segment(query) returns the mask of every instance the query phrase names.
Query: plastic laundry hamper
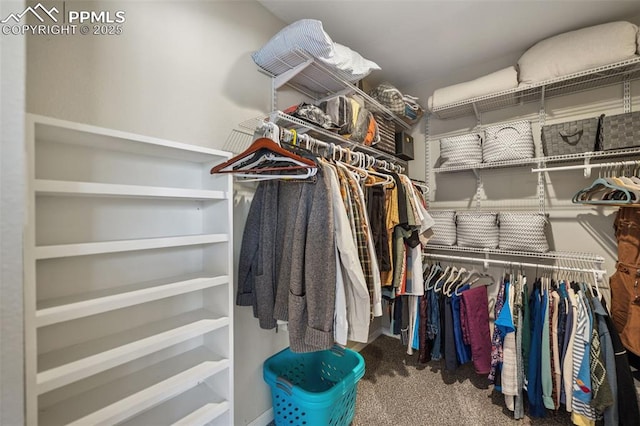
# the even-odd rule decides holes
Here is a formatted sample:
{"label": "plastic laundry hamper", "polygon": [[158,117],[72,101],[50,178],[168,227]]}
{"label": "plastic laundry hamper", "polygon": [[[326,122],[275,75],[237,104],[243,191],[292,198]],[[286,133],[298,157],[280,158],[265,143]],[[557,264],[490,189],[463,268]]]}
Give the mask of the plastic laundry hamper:
{"label": "plastic laundry hamper", "polygon": [[350,424],[355,414],[356,390],[358,381],[363,377],[365,368],[362,356],[354,351],[336,346],[330,350],[307,353],[295,353],[287,348],[267,359],[263,368],[263,378],[271,388],[275,425],[310,426],[345,426]]}

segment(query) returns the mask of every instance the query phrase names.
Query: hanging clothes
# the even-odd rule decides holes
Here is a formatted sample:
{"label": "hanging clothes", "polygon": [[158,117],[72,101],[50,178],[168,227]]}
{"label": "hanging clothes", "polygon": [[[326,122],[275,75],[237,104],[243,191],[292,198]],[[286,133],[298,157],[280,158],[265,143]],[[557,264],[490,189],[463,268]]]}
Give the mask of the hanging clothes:
{"label": "hanging clothes", "polygon": [[489,329],[488,299],[487,294],[487,287],[483,285],[464,291],[461,295],[461,321],[465,342],[470,345],[471,349],[473,362],[476,373],[482,375],[489,374],[491,367],[491,341]]}

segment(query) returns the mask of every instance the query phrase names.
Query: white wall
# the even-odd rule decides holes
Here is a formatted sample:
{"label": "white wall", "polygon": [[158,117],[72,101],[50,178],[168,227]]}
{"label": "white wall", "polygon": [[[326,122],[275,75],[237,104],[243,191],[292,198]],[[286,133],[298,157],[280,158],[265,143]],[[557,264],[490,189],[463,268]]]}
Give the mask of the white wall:
{"label": "white wall", "polygon": [[[27,111],[54,117],[215,148],[224,148],[227,137],[238,123],[266,113],[270,105],[270,81],[258,72],[249,55],[285,25],[254,1],[77,2],[67,0],[66,9],[123,10],[127,13],[123,34],[116,36],[31,36],[27,43]],[[234,309],[235,345],[235,424],[246,425],[271,407],[269,390],[262,378],[262,361],[288,344],[287,333],[260,330],[249,306]],[[245,220],[252,193],[250,189],[240,189],[235,195],[234,223],[236,264]]]}
{"label": "white wall", "polygon": [[[0,42],[0,235],[0,424],[8,426],[16,426],[24,424],[23,377],[23,340],[22,253],[22,237],[24,209],[24,125],[25,41],[23,37],[1,36]],[[20,12],[24,7],[24,1],[2,1],[0,5],[0,16],[4,17],[13,12]]]}

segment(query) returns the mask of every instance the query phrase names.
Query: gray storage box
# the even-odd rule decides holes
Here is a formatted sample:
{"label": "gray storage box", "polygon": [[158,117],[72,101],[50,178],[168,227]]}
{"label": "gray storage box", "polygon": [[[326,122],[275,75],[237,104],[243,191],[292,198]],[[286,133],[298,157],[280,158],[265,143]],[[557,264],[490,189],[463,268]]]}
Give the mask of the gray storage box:
{"label": "gray storage box", "polygon": [[589,119],[579,120],[566,122],[543,126],[542,131],[542,145],[544,156],[551,156],[573,154],[596,151],[596,138],[598,126],[598,118],[591,118]]}
{"label": "gray storage box", "polygon": [[602,123],[601,139],[600,142],[602,150],[612,150],[636,147],[640,147],[640,112],[628,113],[610,116],[604,116]]}

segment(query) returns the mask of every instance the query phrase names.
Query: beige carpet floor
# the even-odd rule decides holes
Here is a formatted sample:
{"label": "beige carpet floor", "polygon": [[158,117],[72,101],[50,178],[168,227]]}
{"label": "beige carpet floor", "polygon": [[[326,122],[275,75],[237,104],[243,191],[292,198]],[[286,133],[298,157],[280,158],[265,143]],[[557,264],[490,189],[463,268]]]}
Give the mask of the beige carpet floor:
{"label": "beige carpet floor", "polygon": [[[444,361],[431,362],[424,364],[417,364],[417,353],[411,356],[406,354],[406,348],[402,347],[399,340],[383,335],[360,351],[365,360],[366,370],[365,375],[358,383],[356,410],[353,426],[389,425],[402,426],[421,425],[448,426],[471,425],[475,426],[520,425],[571,425],[570,416],[562,409],[543,419],[538,419],[527,417],[519,421],[513,420],[513,414],[506,409],[503,396],[494,391],[487,378],[476,375],[471,364],[460,366],[454,374],[444,371]],[[525,404],[525,416],[527,411]]]}

